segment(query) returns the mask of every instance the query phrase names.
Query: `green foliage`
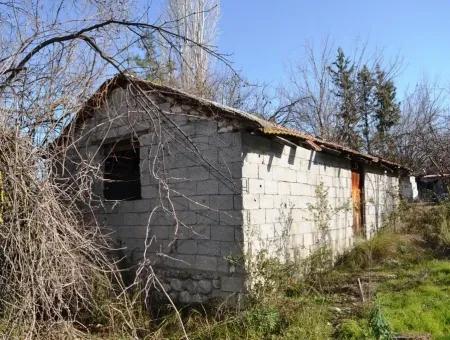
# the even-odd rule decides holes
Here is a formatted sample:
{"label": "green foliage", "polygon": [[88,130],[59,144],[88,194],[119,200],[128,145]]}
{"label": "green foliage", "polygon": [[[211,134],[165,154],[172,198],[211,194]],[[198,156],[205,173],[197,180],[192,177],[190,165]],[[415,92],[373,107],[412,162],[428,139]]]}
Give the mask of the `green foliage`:
{"label": "green foliage", "polygon": [[411,334],[430,334],[434,337],[442,336],[450,334],[450,309],[447,307],[450,306],[450,261],[445,261],[431,260],[404,270],[400,272],[398,278],[384,283],[379,289],[377,296],[377,302],[383,309],[385,316],[396,333]]}
{"label": "green foliage", "polygon": [[377,340],[389,340],[393,339],[393,334],[390,327],[385,318],[379,306],[375,305],[370,314],[369,319],[369,324],[371,328],[372,332]]}
{"label": "green foliage", "polygon": [[344,319],[339,326],[338,335],[338,339],[347,340],[353,340],[366,339],[370,338],[371,333],[368,324],[365,320],[358,320],[358,321],[351,319]]}
{"label": "green foliage", "polygon": [[277,259],[268,257],[266,251],[261,251],[256,257],[252,272],[254,279],[251,295],[255,300],[263,299],[266,297],[271,297],[275,294],[282,293],[289,287],[296,278],[293,274],[297,272],[299,266],[294,263],[296,262],[289,261],[282,263]]}
{"label": "green foliage", "polygon": [[382,265],[397,266],[410,263],[416,263],[428,256],[428,252],[422,248],[422,241],[418,236],[399,233],[394,232],[388,229],[382,230],[370,240],[357,243],[353,248],[337,260],[337,265],[344,268],[355,270],[371,268]]}
{"label": "green foliage", "polygon": [[394,142],[389,134],[389,130],[399,122],[400,116],[400,106],[396,98],[396,88],[392,80],[388,78],[385,72],[377,64],[375,72],[375,117],[377,132],[375,138],[377,146],[377,152],[380,154],[387,154],[389,149],[393,144]]}
{"label": "green foliage", "polygon": [[357,149],[360,145],[360,139],[355,129],[359,119],[356,108],[356,98],[357,98],[354,78],[355,66],[351,63],[350,59],[346,57],[342,49],[339,47],[337,54],[336,59],[328,69],[335,87],[334,94],[339,100],[339,105],[337,133],[341,136],[343,142],[349,146]]}
{"label": "green foliage", "polygon": [[255,332],[263,335],[270,334],[274,334],[280,331],[281,325],[281,319],[280,312],[275,307],[271,306],[257,306],[245,313],[244,319],[244,323],[247,328],[255,330]]}
{"label": "green foliage", "polygon": [[147,31],[141,41],[144,52],[144,56],[135,56],[133,59],[137,67],[142,70],[144,79],[159,83],[166,82],[173,74],[175,70],[175,64],[169,59],[164,59],[161,54],[158,48],[158,42],[153,31]]}
{"label": "green foliage", "polygon": [[363,148],[365,152],[388,155],[393,143],[390,131],[400,120],[400,105],[396,98],[396,88],[393,81],[378,63],[372,72],[366,64],[357,69],[352,61],[344,53],[340,47],[335,60],[328,69],[334,87],[333,92],[338,102],[339,110],[337,114],[336,131],[342,143],[355,149]]}
{"label": "green foliage", "polygon": [[373,76],[367,65],[364,65],[361,70],[357,74],[356,86],[357,92],[357,110],[361,120],[361,132],[365,150],[370,154],[372,150],[371,151],[372,135],[372,126],[374,106],[374,83]]}
{"label": "green foliage", "polygon": [[313,204],[309,203],[307,205],[308,210],[312,213],[312,219],[317,229],[320,233],[320,239],[319,241],[321,245],[325,245],[328,243],[329,225],[331,220],[335,215],[341,211],[349,209],[349,204],[347,203],[337,207],[333,207],[329,202],[328,197],[328,189],[325,187],[323,182],[320,182],[315,189],[315,201]]}

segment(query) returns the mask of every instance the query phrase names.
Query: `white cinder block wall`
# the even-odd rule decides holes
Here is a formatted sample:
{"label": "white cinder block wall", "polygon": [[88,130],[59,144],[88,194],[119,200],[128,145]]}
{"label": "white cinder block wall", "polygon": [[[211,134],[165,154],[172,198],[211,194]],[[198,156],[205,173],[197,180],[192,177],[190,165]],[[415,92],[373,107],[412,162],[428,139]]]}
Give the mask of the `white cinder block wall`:
{"label": "white cinder block wall", "polygon": [[[100,200],[95,202],[97,219],[120,245],[131,264],[142,259],[146,237],[151,243],[147,253],[172,298],[182,302],[202,302],[212,297],[227,295],[244,291],[245,273],[240,264],[243,255],[254,256],[262,249],[282,259],[309,255],[319,243],[321,235],[314,220],[310,205],[314,205],[317,198],[315,190],[321,182],[328,193],[327,199],[330,210],[339,209],[330,218],[327,236],[335,252],[341,252],[353,244],[351,186],[351,161],[347,158],[287,145],[272,138],[252,135],[244,130],[237,122],[208,118],[194,105],[179,102],[169,95],[153,97],[160,107],[192,141],[193,146],[185,141],[172,125],[163,123],[162,130],[156,127],[160,138],[155,138],[154,127],[150,118],[127,92],[119,88],[112,92],[107,103],[97,110],[84,124],[76,137],[82,136],[78,144],[78,152],[73,154],[73,159],[82,158],[101,174],[102,143],[118,141],[129,137],[132,132],[139,136],[140,152],[141,190],[142,200],[111,202],[102,201],[102,181],[96,180],[95,187]],[[375,168],[366,167],[365,181],[366,193],[366,222],[368,234],[380,227],[383,217],[395,204],[390,195],[398,189],[398,178]],[[155,179],[155,175],[167,179],[170,189],[170,201],[164,187]],[[209,165],[189,151],[194,145]],[[164,158],[164,170],[154,162],[158,150],[158,161]],[[172,203],[175,209],[178,226],[174,215],[170,213]],[[150,221],[150,213],[157,208]],[[209,108],[207,114],[215,114]]]}
{"label": "white cinder block wall", "polygon": [[[155,136],[149,117],[122,89],[115,89],[108,102],[86,121],[80,135],[84,135],[78,146],[83,157],[101,169],[102,151],[99,147],[101,141],[112,142],[128,138],[133,131],[138,134],[140,143],[141,199],[137,200],[116,202],[105,201],[94,203],[99,206],[96,212],[97,219],[105,228],[112,238],[121,246],[130,264],[138,263],[143,255],[146,236],[150,246],[147,253],[171,297],[183,303],[202,302],[212,297],[228,295],[242,290],[244,286],[244,274],[242,268],[236,265],[236,258],[242,255],[242,209],[241,184],[242,158],[240,132],[235,132],[226,124],[202,117],[192,106],[175,102],[170,96],[164,101],[159,98],[159,105],[191,141],[206,162],[188,150],[193,148],[170,124],[164,123],[161,137],[164,142],[164,150],[160,149],[159,160],[164,156],[164,172],[160,166],[154,167],[155,155],[161,139]],[[167,199],[167,192],[155,178],[154,174],[168,179],[170,199]],[[100,180],[97,184],[97,195],[102,196],[102,184]],[[175,207],[176,215],[171,214],[171,204]],[[159,206],[150,220],[151,211]]]}
{"label": "white cinder block wall", "polygon": [[387,170],[378,169],[372,166],[365,166],[365,199],[366,203],[365,208],[365,225],[367,237],[370,237],[383,226],[383,222],[388,215],[397,205],[399,197],[399,177]]}
{"label": "white cinder block wall", "polygon": [[[321,233],[313,216],[314,212],[310,205],[317,201],[316,188],[321,182],[327,193],[327,211],[334,211],[330,217],[328,225],[328,239],[335,253],[340,253],[352,246],[354,241],[353,222],[351,170],[351,161],[345,158],[314,151],[299,146],[295,147],[265,137],[243,134],[243,142],[244,160],[242,169],[244,222],[244,244],[246,253],[253,257],[261,250],[267,251],[269,255],[282,259],[308,256],[319,244]],[[382,226],[383,220],[396,204],[398,196],[398,178],[394,173],[364,165],[365,198],[366,204],[365,210],[366,234],[368,238]]]}
{"label": "white cinder block wall", "polygon": [[320,182],[328,192],[328,206],[337,210],[329,219],[329,235],[333,248],[337,251],[341,251],[353,244],[351,197],[351,173],[349,160],[315,152],[302,147],[294,147],[262,137],[244,134],[243,139],[244,160],[242,173],[243,181],[244,235],[246,251],[254,255],[264,248],[270,255],[280,257],[307,256],[318,246],[321,236],[312,215],[312,211],[309,205],[316,202],[316,189]]}

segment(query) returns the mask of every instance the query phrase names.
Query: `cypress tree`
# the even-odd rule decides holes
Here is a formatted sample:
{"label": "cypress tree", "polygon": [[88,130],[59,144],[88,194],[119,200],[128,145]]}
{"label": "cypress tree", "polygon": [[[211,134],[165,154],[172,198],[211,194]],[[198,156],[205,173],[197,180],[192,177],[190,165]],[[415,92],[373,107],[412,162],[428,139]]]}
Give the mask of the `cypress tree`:
{"label": "cypress tree", "polygon": [[390,133],[391,128],[399,122],[400,116],[400,105],[396,98],[396,88],[392,80],[388,78],[385,72],[377,64],[375,72],[375,110],[376,132],[375,140],[377,145],[378,152],[385,155],[389,149],[390,144],[393,142]]}
{"label": "cypress tree", "polygon": [[360,138],[356,130],[356,126],[359,120],[359,119],[356,107],[356,93],[354,77],[354,65],[352,65],[350,59],[347,58],[341,48],[339,48],[336,59],[329,68],[329,70],[333,83],[335,87],[334,94],[338,99],[339,103],[339,108],[337,126],[337,131],[340,136],[341,141],[345,144],[353,148],[358,149],[360,146]]}
{"label": "cypress tree", "polygon": [[372,152],[371,147],[371,131],[371,127],[373,119],[374,111],[374,81],[373,76],[367,65],[364,65],[358,73],[356,86],[357,90],[357,110],[359,114],[361,121],[361,132],[365,151],[370,154]]}

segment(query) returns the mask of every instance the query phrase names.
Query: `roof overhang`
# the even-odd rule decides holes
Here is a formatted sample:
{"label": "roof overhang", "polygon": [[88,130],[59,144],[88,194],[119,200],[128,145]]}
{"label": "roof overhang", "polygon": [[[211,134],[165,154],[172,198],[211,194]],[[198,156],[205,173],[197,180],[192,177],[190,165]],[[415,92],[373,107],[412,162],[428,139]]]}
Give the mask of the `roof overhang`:
{"label": "roof overhang", "polygon": [[165,85],[158,84],[140,79],[131,75],[119,74],[118,75],[104,82],[76,114],[72,122],[66,127],[58,140],[64,139],[69,133],[72,127],[77,126],[86,119],[92,116],[106,99],[109,93],[119,87],[123,88],[132,85],[141,90],[154,92],[160,95],[167,96],[192,104],[201,108],[201,112],[207,116],[217,119],[228,119],[239,122],[246,129],[270,137],[278,137],[283,140],[311,149],[317,152],[324,152],[344,157],[356,161],[369,163],[378,166],[395,171],[410,173],[410,169],[391,161],[378,157],[362,153],[344,146],[321,139],[294,129],[281,126],[244,111],[229,107],[188,93]]}

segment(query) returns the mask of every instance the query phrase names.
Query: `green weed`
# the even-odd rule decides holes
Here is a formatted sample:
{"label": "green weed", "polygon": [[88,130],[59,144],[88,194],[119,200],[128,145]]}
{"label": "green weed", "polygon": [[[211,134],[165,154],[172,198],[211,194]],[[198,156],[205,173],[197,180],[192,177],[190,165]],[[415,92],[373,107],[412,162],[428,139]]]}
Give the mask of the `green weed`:
{"label": "green weed", "polygon": [[393,282],[387,282],[380,287],[377,296],[377,300],[382,307],[388,321],[394,331],[399,333],[416,334],[429,333],[435,337],[449,335],[450,331],[450,261],[439,261],[435,260],[426,262],[401,273],[401,277]]}

